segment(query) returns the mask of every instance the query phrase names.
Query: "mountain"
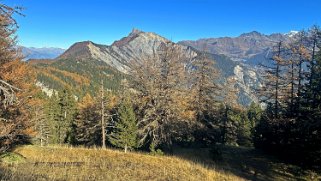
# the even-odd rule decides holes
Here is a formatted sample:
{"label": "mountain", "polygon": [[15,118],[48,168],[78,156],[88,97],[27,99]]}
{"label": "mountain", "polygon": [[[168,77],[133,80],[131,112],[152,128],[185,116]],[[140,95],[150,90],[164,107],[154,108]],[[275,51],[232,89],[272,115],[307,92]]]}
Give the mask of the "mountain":
{"label": "mountain", "polygon": [[[78,42],[74,44],[61,55],[52,61],[39,61],[33,60],[29,63],[36,68],[38,84],[49,96],[56,90],[60,90],[66,87],[70,89],[73,89],[76,96],[81,97],[87,92],[94,94],[98,89],[100,84],[100,80],[103,79],[105,87],[109,89],[117,90],[123,80],[128,78],[128,72],[130,69],[131,61],[135,60],[139,60],[143,57],[146,57],[153,54],[161,44],[169,42],[169,40],[154,33],[144,32],[134,29],[129,35],[115,42],[111,46],[97,44],[90,41]],[[198,55],[188,47],[177,45],[181,48],[182,54],[188,54],[192,56]]]}
{"label": "mountain", "polygon": [[[87,92],[93,93],[98,90],[101,78],[105,81],[104,83],[108,89],[118,89],[122,81],[128,78],[129,71],[131,67],[131,62],[150,56],[158,49],[161,44],[171,42],[167,39],[154,33],[141,31],[134,29],[129,35],[115,42],[111,46],[97,44],[90,41],[79,42],[74,44],[61,55],[51,62],[33,61],[33,64],[39,72],[37,77],[38,81],[38,85],[48,92],[62,89],[68,87],[74,90],[76,96],[81,97]],[[260,85],[260,80],[254,68],[245,65],[240,62],[234,61],[227,56],[220,54],[210,54],[216,66],[221,73],[221,83],[231,77],[235,77],[237,81],[237,85],[240,89],[239,102],[246,105],[256,100],[255,96],[252,92],[253,88]],[[197,57],[200,51],[192,47],[173,43],[180,51],[182,55],[192,58]]]}
{"label": "mountain", "polygon": [[[90,59],[104,62],[123,73],[127,73],[130,69],[130,62],[134,60],[138,60],[142,58],[153,54],[154,50],[155,52],[161,44],[170,42],[169,40],[154,33],[146,32],[141,31],[134,28],[131,33],[126,37],[114,42],[111,46],[95,44],[95,43],[89,41],[81,42],[76,43],[69,48],[66,52],[56,59],[69,59],[86,60]],[[182,53],[187,54],[191,56],[196,56],[196,53],[192,51],[189,47],[177,45],[182,48]]]}
{"label": "mountain", "polygon": [[28,47],[20,46],[22,53],[25,58],[25,60],[34,59],[54,59],[56,58],[64,52],[66,50],[59,48],[42,48]]}
{"label": "mountain", "polygon": [[182,41],[178,42],[179,44],[192,47],[198,50],[202,50],[205,48],[209,53],[216,54],[222,54],[227,56],[233,60],[238,61],[243,61],[247,63],[256,65],[267,59],[270,55],[272,49],[271,47],[275,46],[276,42],[282,41],[286,43],[290,42],[295,34],[298,32],[292,31],[286,34],[276,33],[269,35],[262,34],[256,31],[251,32],[242,34],[237,37],[231,37],[211,38],[201,39],[194,41],[188,40],[190,41]]}

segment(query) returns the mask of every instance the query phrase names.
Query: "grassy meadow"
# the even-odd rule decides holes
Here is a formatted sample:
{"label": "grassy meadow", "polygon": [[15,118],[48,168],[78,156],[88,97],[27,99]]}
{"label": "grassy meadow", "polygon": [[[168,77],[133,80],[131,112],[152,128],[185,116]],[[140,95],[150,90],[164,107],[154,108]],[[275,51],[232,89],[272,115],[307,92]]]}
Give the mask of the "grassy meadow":
{"label": "grassy meadow", "polygon": [[1,155],[0,170],[0,180],[134,180],[195,180],[200,181],[205,180],[285,180],[320,180],[321,176],[315,172],[301,169],[300,167],[289,164],[282,163],[277,159],[253,149],[237,147],[223,147],[222,152],[222,157],[215,161],[212,160],[208,149],[192,149],[176,148],[172,156],[155,156],[144,153],[139,153],[135,152],[125,153],[121,151],[110,149],[103,150],[98,148],[79,148],[59,146],[50,146],[46,147],[32,146],[23,146],[17,148],[12,152]]}
{"label": "grassy meadow", "polygon": [[52,146],[52,147],[25,146],[15,149],[13,153],[2,156],[1,171],[1,180],[134,180],[214,180],[242,180],[242,178],[226,172],[207,167],[203,164],[190,161],[172,156],[154,156],[142,153],[124,153],[120,151],[108,149],[107,150],[95,149],[77,148]]}

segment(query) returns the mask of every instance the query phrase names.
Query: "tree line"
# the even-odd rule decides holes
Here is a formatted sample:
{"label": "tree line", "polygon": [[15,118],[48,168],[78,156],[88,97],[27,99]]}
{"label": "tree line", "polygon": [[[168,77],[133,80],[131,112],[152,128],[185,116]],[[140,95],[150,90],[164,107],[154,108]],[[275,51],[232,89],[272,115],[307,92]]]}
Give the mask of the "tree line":
{"label": "tree line", "polygon": [[260,106],[253,104],[248,112],[237,103],[237,95],[238,91],[235,86],[235,81],[232,77],[226,84],[224,92],[221,83],[215,81],[219,75],[212,59],[205,53],[201,53],[196,57],[186,57],[181,47],[169,42],[161,45],[152,55],[133,62],[130,80],[123,80],[121,88],[117,91],[106,90],[102,80],[100,91],[96,93],[94,97],[88,93],[77,102],[71,90],[64,90],[52,96],[42,110],[41,117],[38,113],[37,140],[40,144],[65,144],[106,147],[106,145],[122,148],[126,150],[137,149],[159,152],[163,151],[171,153],[174,144],[180,145],[207,146],[218,144],[230,144],[251,146],[251,142],[255,119],[257,119]]}
{"label": "tree line", "polygon": [[321,146],[321,127],[320,116],[321,70],[321,29],[317,26],[313,26],[307,31],[301,31],[295,36],[291,42],[276,42],[273,52],[273,56],[269,64],[262,65],[264,78],[266,83],[258,91],[259,96],[266,106],[264,113],[256,128],[254,143],[256,147],[275,153],[290,160],[295,160],[301,163],[309,163],[309,165],[315,165],[320,164]]}

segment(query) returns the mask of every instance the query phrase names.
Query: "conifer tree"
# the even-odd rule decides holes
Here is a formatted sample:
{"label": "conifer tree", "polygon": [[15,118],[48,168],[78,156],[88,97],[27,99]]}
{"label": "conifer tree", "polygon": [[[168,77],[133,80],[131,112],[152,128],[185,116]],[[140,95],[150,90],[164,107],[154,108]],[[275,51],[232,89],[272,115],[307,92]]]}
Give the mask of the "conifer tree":
{"label": "conifer tree", "polygon": [[242,110],[238,113],[239,117],[239,121],[238,119],[239,125],[237,133],[237,141],[238,145],[247,146],[251,146],[252,144],[252,128],[251,123],[246,114],[246,111]]}
{"label": "conifer tree", "polygon": [[184,96],[188,97],[188,94],[185,94],[187,85],[186,82],[186,65],[190,57],[183,56],[181,48],[173,43],[169,42],[161,44],[153,53],[153,55],[135,61],[132,66],[133,83],[132,86],[136,91],[138,109],[139,123],[139,130],[140,144],[145,145],[153,144],[156,148],[162,146],[172,152],[173,131],[174,133],[174,124],[186,120],[182,118],[186,110],[185,107],[180,107],[181,103],[186,101],[184,100]]}
{"label": "conifer tree", "polygon": [[271,60],[271,66],[261,65],[265,69],[263,76],[265,80],[265,84],[260,88],[259,93],[259,97],[260,101],[270,105],[271,111],[271,118],[279,118],[282,114],[284,112],[284,108],[286,103],[286,99],[288,94],[287,90],[288,86],[286,69],[287,63],[285,59],[285,53],[287,50],[284,42],[280,41],[274,48],[273,56]]}
{"label": "conifer tree", "polygon": [[239,113],[242,109],[242,106],[239,105],[238,100],[238,95],[239,91],[237,87],[236,86],[236,81],[235,77],[231,77],[226,80],[226,82],[224,85],[224,90],[221,96],[223,97],[224,101],[221,106],[220,121],[219,125],[221,129],[221,139],[222,143],[235,145],[237,143],[237,139],[238,131],[240,124],[240,117]]}
{"label": "conifer tree", "polygon": [[255,127],[260,120],[262,116],[263,111],[260,106],[261,105],[259,105],[255,103],[253,101],[247,111],[247,119],[248,117],[250,124],[252,134],[253,132]]}
{"label": "conifer tree", "polygon": [[197,116],[197,119],[208,126],[211,124],[211,121],[218,110],[214,109],[218,107],[218,100],[220,95],[221,89],[218,83],[219,72],[216,68],[214,64],[214,60],[209,58],[210,55],[202,51],[197,59],[193,61],[192,65],[194,69],[192,73],[192,90],[194,93],[194,102],[193,102]]}
{"label": "conifer tree", "polygon": [[45,112],[45,108],[41,105],[40,105],[41,103],[35,107],[33,111],[34,113],[32,121],[34,122],[35,130],[36,131],[37,131],[36,139],[40,142],[40,146],[43,146],[48,144],[49,143],[50,131],[51,128],[48,119],[49,121],[48,117]]}
{"label": "conifer tree", "polygon": [[109,138],[109,141],[115,146],[121,148],[123,148],[125,152],[126,153],[128,149],[132,149],[137,147],[138,145],[138,138],[137,136],[138,132],[137,121],[135,114],[135,113],[130,102],[128,101],[122,103],[119,109],[119,118],[117,122],[115,123],[115,127]]}
{"label": "conifer tree", "polygon": [[21,63],[22,57],[17,49],[16,42],[16,33],[18,26],[14,16],[16,14],[20,14],[22,8],[8,6],[0,2],[0,151],[6,151],[17,143],[26,141],[29,137],[28,133],[33,132],[30,128],[30,118],[26,106],[31,95],[28,95],[30,86],[28,82],[33,79],[30,73],[28,66],[24,63]]}
{"label": "conifer tree", "polygon": [[308,77],[307,70],[305,70],[305,64],[307,64],[309,62],[310,56],[307,46],[307,34],[305,31],[301,31],[297,37],[296,42],[296,50],[298,58],[298,78],[297,76],[298,82],[297,99],[296,103],[297,103],[296,107],[298,108],[294,111],[297,111],[299,114],[299,116],[303,116],[302,113],[303,105],[305,102],[305,100],[303,98],[305,93],[307,93],[306,91],[308,79],[310,79]]}
{"label": "conifer tree", "polygon": [[315,80],[316,71],[317,67],[316,67],[317,62],[316,57],[318,46],[320,46],[321,42],[321,30],[319,26],[314,25],[314,26],[311,27],[308,32],[308,40],[311,48],[312,48],[310,64],[310,68],[309,85],[309,89],[314,92],[312,95],[313,100],[312,101],[312,107],[315,107],[315,103],[314,101],[316,97],[315,93],[317,92],[317,87],[314,86],[315,82],[312,81]]}
{"label": "conifer tree", "polygon": [[72,125],[73,126],[76,113],[76,106],[75,99],[70,91],[65,89],[61,92],[58,93],[58,96],[54,95],[51,99],[48,111],[49,111],[49,115],[51,119],[53,129],[52,130],[52,143],[59,144],[66,143],[70,143],[73,139],[74,129],[72,129]]}
{"label": "conifer tree", "polygon": [[100,104],[97,103],[94,98],[93,98],[88,94],[86,94],[80,102],[79,105],[79,110],[76,116],[75,122],[76,126],[76,143],[88,146],[99,145],[101,145],[101,137],[102,139],[101,132],[101,125]]}

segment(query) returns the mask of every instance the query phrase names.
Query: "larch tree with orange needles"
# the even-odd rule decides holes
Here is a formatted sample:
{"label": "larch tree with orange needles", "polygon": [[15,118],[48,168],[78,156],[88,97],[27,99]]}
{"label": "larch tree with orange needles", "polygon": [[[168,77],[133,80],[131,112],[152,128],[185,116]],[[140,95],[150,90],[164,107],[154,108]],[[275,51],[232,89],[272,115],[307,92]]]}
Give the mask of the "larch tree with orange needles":
{"label": "larch tree with orange needles", "polygon": [[34,132],[29,123],[30,117],[30,112],[27,105],[30,100],[30,94],[34,87],[30,80],[33,80],[29,70],[30,67],[21,61],[22,58],[19,51],[16,47],[16,31],[18,27],[13,15],[16,14],[20,14],[21,8],[15,7],[10,7],[4,4],[0,4],[0,151],[5,151],[9,149],[17,143],[25,142]]}

